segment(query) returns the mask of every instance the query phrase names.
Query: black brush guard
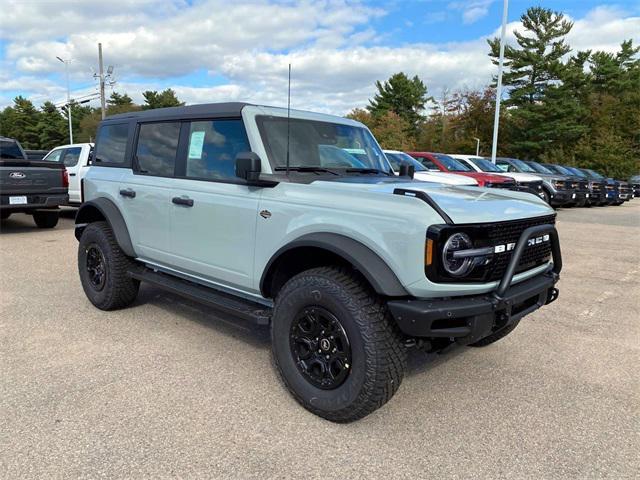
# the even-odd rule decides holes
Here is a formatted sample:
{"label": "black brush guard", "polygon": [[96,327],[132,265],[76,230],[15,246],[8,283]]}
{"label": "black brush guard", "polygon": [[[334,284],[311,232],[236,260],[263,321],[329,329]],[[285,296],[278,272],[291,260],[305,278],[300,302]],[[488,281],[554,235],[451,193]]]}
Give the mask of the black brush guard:
{"label": "black brush guard", "polygon": [[[555,286],[562,268],[562,261],[557,230],[553,225],[546,224],[527,228],[520,236],[505,272],[496,289],[492,292],[486,294],[444,299],[401,299],[388,301],[388,307],[403,333],[412,337],[437,338],[450,338],[461,344],[473,343],[519,320],[528,314],[558,298],[558,290]],[[553,263],[544,272],[524,281],[511,285],[517,267],[530,239],[549,233]]]}

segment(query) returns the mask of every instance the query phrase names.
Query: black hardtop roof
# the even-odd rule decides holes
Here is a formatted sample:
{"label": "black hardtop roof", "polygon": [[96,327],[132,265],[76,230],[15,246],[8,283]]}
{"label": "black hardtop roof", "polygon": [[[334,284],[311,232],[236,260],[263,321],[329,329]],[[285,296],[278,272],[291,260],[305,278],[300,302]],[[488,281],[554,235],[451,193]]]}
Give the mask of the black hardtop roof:
{"label": "black hardtop roof", "polygon": [[215,103],[163,108],[128,112],[114,115],[106,117],[104,122],[127,120],[142,120],[147,121],[182,118],[213,117],[240,117],[242,108],[251,104],[243,102],[226,102],[224,103]]}

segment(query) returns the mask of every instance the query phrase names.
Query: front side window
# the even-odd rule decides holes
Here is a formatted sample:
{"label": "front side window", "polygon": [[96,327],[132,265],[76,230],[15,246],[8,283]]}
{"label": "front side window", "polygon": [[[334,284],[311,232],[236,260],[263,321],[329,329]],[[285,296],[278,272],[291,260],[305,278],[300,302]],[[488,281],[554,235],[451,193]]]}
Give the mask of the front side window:
{"label": "front side window", "polygon": [[269,159],[275,170],[284,170],[287,162],[287,144],[289,153],[289,164],[291,168],[369,169],[388,171],[388,165],[383,153],[368,130],[359,126],[295,118],[289,120],[285,117],[261,116],[256,118]]}
{"label": "front side window", "polygon": [[519,162],[530,169],[531,173],[553,174],[553,172],[540,164],[532,161],[530,161],[526,163],[519,160],[514,160],[518,162]]}
{"label": "front side window", "polygon": [[243,122],[239,119],[232,119],[228,120],[213,120],[190,122],[186,168],[186,176],[193,178],[225,180],[226,179],[237,179],[235,172],[235,158],[238,153],[251,151]]}
{"label": "front side window", "polygon": [[115,164],[114,166],[119,166],[125,164],[125,157],[128,134],[128,123],[112,124],[102,126],[99,131],[97,140],[95,160],[98,164],[102,163]]}
{"label": "front side window", "polygon": [[158,176],[173,176],[179,140],[181,123],[177,122],[164,122],[160,123],[141,124],[139,131],[136,153],[138,171],[143,174]]}
{"label": "front side window", "polygon": [[517,159],[512,159],[511,162],[516,167],[518,171],[528,173],[552,173],[550,172],[544,172],[542,167],[540,165],[540,171],[534,166],[529,163],[525,163],[524,161]]}
{"label": "front side window", "polygon": [[62,158],[63,163],[67,167],[72,167],[77,165],[82,149],[81,147],[73,147],[65,150],[64,156]]}

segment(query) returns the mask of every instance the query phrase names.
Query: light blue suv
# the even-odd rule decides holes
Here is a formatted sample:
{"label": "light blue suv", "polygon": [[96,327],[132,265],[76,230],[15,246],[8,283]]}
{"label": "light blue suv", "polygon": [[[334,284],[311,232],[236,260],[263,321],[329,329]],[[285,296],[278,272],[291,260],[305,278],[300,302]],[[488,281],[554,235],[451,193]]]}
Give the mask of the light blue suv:
{"label": "light blue suv", "polygon": [[346,422],[362,418],[388,401],[402,383],[407,348],[415,346],[434,352],[454,343],[479,346],[490,344],[512,331],[523,316],[556,299],[561,260],[554,213],[542,200],[526,193],[415,181],[408,169],[395,176],[378,144],[365,126],[353,120],[321,114],[240,103],[223,103],[134,112],[110,117],[101,123],[91,166],[82,184],[84,201],[76,218],[79,275],[86,295],[97,308],[108,310],[126,307],[134,301],[142,281],[204,303],[225,314],[271,326],[274,360],[288,389],[305,408],[331,421]]}

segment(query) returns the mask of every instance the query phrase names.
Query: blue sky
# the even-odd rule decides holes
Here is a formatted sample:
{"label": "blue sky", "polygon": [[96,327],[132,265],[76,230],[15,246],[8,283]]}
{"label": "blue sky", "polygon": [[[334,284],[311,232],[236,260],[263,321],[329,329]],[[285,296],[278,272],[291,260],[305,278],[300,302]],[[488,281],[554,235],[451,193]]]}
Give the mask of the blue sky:
{"label": "blue sky", "polygon": [[[342,114],[357,106],[363,106],[374,91],[375,80],[383,80],[398,71],[419,75],[436,97],[446,90],[484,87],[496,71],[487,57],[486,38],[497,34],[502,14],[502,0],[385,0],[373,1],[339,0],[292,1],[286,0],[150,0],[97,2],[65,0],[31,2],[0,0],[4,19],[0,24],[0,107],[8,105],[17,94],[28,97],[38,105],[46,100],[63,101],[66,94],[64,67],[55,57],[70,59],[72,97],[80,98],[96,94],[97,42],[103,42],[106,65],[115,65],[113,90],[130,95],[140,102],[142,90],[174,88],[182,100],[192,103],[232,100],[244,100],[280,105],[285,102],[287,64],[293,63],[293,95],[297,107]],[[530,6],[539,5],[563,12],[576,24],[567,40],[574,49],[600,49],[613,51],[620,42],[630,37],[640,44],[640,1],[510,0],[508,38],[513,41],[512,31],[521,27],[517,19]],[[21,25],[10,29],[6,25]]]}

